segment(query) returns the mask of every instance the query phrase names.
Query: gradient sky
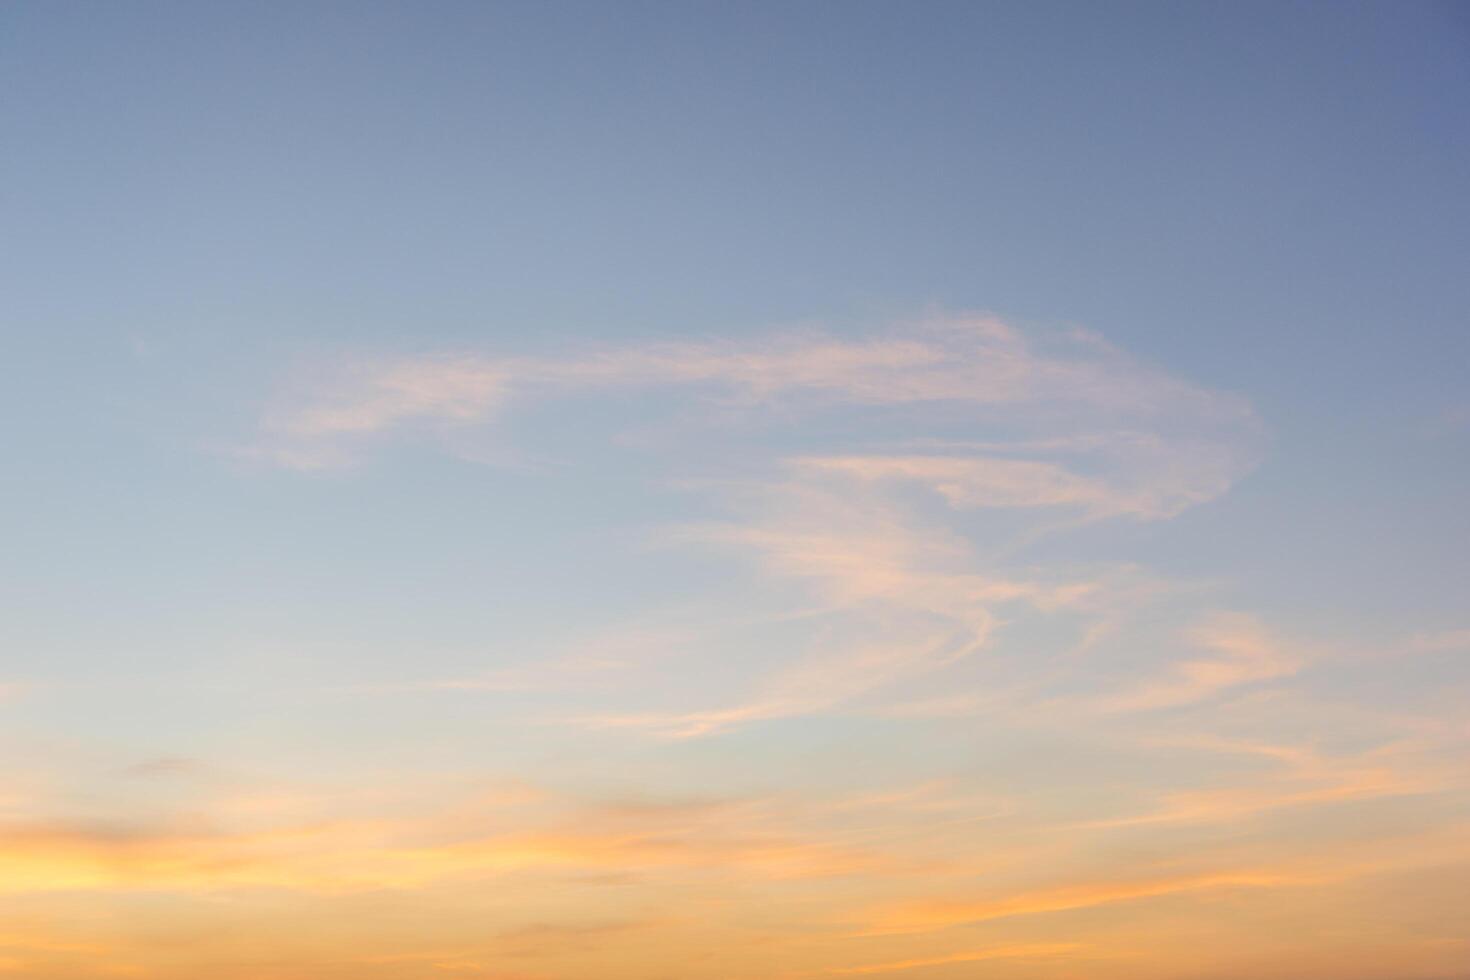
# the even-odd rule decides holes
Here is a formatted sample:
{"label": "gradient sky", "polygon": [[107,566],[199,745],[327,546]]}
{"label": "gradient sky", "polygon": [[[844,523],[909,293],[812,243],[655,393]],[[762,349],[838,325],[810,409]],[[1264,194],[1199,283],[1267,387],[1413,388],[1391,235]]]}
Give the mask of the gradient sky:
{"label": "gradient sky", "polygon": [[4,328],[0,566],[0,973],[30,978],[675,980],[819,977],[1386,980],[1470,978],[1470,274],[1470,7],[1428,3],[11,3],[0,6],[0,325]]}

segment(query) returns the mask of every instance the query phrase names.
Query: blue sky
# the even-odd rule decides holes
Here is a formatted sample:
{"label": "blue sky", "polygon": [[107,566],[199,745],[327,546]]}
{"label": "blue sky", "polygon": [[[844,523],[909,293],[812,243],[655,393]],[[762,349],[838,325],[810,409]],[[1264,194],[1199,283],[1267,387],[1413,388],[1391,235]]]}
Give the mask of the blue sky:
{"label": "blue sky", "polygon": [[[1260,737],[1314,787],[1355,758],[1345,785],[1464,787],[1444,775],[1368,779],[1362,758],[1409,738],[1368,705],[1416,719],[1414,750],[1432,761],[1462,748],[1470,529],[1470,276],[1470,16],[1450,3],[157,4],[8,3],[0,13],[3,378],[5,745],[24,825],[233,819],[230,799],[316,782],[336,814],[411,810],[424,771],[451,781],[517,780],[572,797],[715,798],[804,784],[869,799],[940,779],[957,794],[1018,796],[1069,827],[1085,816],[1090,730],[1135,740],[1103,773],[1145,795],[1184,792],[1139,744]],[[137,888],[228,890],[255,882],[153,879],[146,868],[60,909],[105,910]],[[652,976],[613,955],[532,976]],[[1342,965],[1288,956],[1257,931],[1259,962],[1329,975]],[[371,804],[338,785],[347,772],[379,785]],[[1459,827],[1443,796],[1413,817]],[[134,766],[179,782],[109,783]],[[333,975],[299,950],[281,956],[313,977]],[[1016,757],[974,764],[997,741],[1018,745]],[[792,970],[849,968],[791,953]],[[1134,718],[1182,709],[1160,732]],[[871,787],[845,767],[871,758]],[[1263,829],[1267,851],[1297,831]],[[599,923],[596,904],[563,913]]]}

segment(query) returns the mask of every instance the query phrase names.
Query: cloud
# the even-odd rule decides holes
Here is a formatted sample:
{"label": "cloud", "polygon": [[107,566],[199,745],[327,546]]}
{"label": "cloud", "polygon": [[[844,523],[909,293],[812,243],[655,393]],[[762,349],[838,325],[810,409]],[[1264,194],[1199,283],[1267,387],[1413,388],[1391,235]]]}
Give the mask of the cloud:
{"label": "cloud", "polygon": [[131,776],[148,778],[198,775],[208,771],[208,767],[198,759],[182,756],[161,756],[136,763],[126,768],[126,773]]}
{"label": "cloud", "polygon": [[1352,880],[1384,874],[1399,874],[1427,867],[1453,867],[1470,858],[1470,825],[1443,825],[1430,832],[1421,831],[1407,836],[1389,836],[1295,844],[1288,856],[1236,866],[1197,867],[1184,871],[1176,866],[1224,858],[1221,847],[1212,854],[1180,854],[1166,863],[1171,866],[1150,873],[1136,869],[1120,869],[1117,874],[1043,887],[1024,888],[984,898],[949,898],[912,901],[876,910],[870,917],[870,926],[862,936],[931,932],[992,921],[1081,910],[1149,899],[1183,898],[1221,892],[1335,887]]}
{"label": "cloud", "polygon": [[508,394],[508,379],[501,367],[472,358],[437,357],[382,364],[356,362],[346,365],[309,402],[269,419],[270,427],[288,435],[304,439],[342,435],[375,433],[418,417],[463,422],[483,420]]}
{"label": "cloud", "polygon": [[1251,616],[1240,614],[1217,614],[1189,632],[1188,641],[1215,653],[1214,657],[1186,660],[1172,667],[1164,677],[1146,682],[1135,690],[1104,699],[1104,710],[1119,712],[1155,710],[1193,704],[1238,686],[1290,676],[1300,669],[1303,659],[1289,653]]}
{"label": "cloud", "polygon": [[1410,642],[1410,649],[1416,653],[1436,653],[1470,651],[1470,629],[1463,629],[1428,633],[1420,633],[1413,636]]}
{"label": "cloud", "polygon": [[355,817],[246,829],[224,829],[189,820],[150,824],[107,824],[44,820],[0,824],[0,893],[148,889],[207,890],[270,887],[317,893],[339,893],[388,888],[413,889],[475,876],[659,871],[743,876],[769,880],[819,878],[881,871],[894,863],[885,856],[771,828],[745,818],[742,808],[704,801],[661,803],[640,800],[587,803],[523,789],[512,798],[497,793],[488,810],[482,805],[462,812],[452,807],[394,819]]}
{"label": "cloud", "polygon": [[999,946],[991,948],[849,967],[833,967],[820,972],[826,975],[865,975],[904,972],[934,966],[995,960],[1052,960],[1074,956],[1085,948],[1079,943],[1028,943]]}
{"label": "cloud", "polygon": [[[462,352],[393,358],[359,358],[321,368],[289,386],[265,419],[251,455],[302,469],[360,460],[393,439],[456,440],[456,433],[494,427],[511,440],[555,441],[557,429],[517,428],[544,406],[573,402],[582,420],[577,437],[610,441],[642,420],[629,397],[654,398],[659,416],[713,407],[721,421],[639,450],[651,456],[655,483],[697,490],[721,513],[665,534],[665,539],[745,557],[762,580],[785,591],[771,616],[802,613],[814,626],[805,641],[782,640],[790,655],[743,690],[711,703],[576,713],[577,723],[683,737],[712,734],[757,721],[832,711],[968,659],[988,647],[1008,621],[1083,612],[1107,619],[1097,578],[1008,568],[994,556],[1057,528],[1105,519],[1163,520],[1221,495],[1255,465],[1263,430],[1248,402],[1177,379],[1082,330],[1026,331],[989,316],[961,314],[849,337],[808,330],[737,341],[651,342],[543,355]],[[1182,664],[1172,678],[1117,700],[1117,710],[1186,703],[1235,684],[1277,675],[1282,663],[1227,650],[1224,656]],[[576,672],[516,668],[444,682],[445,689],[502,690],[570,681]],[[993,511],[1003,517],[1003,540],[978,543],[956,520],[959,511]]]}
{"label": "cloud", "polygon": [[326,460],[361,441],[413,425],[458,426],[488,422],[523,404],[582,394],[634,390],[681,390],[757,412],[826,406],[968,406],[969,420],[988,428],[1061,429],[1074,447],[1082,444],[1078,430],[1113,421],[1153,422],[1156,430],[1092,436],[1092,450],[1110,447],[1126,452],[1155,452],[1176,434],[1230,445],[1224,470],[1248,468],[1260,425],[1247,403],[1237,397],[1195,387],[1130,358],[1095,336],[1081,331],[1029,335],[990,316],[952,316],[898,329],[885,336],[839,338],[815,332],[781,335],[751,342],[653,343],[549,357],[465,353],[395,358],[355,358],[343,364],[320,366],[292,383],[264,420],[263,442],[251,452],[261,458]]}
{"label": "cloud", "polygon": [[1240,785],[1163,793],[1157,809],[1127,817],[1090,822],[1082,826],[1098,828],[1158,825],[1190,825],[1243,821],[1258,815],[1284,809],[1340,804],[1355,801],[1424,794],[1441,791],[1455,784],[1446,774],[1427,767],[1407,764],[1400,758],[1402,746],[1391,745],[1354,756],[1326,757],[1309,747],[1256,745],[1205,742],[1195,744],[1216,750],[1246,752],[1274,760],[1279,768],[1264,779]]}
{"label": "cloud", "polygon": [[[1144,451],[1133,433],[1120,433],[1115,445],[1101,439],[1091,441],[1084,452],[1095,459],[1111,457],[1114,465],[1108,476],[1084,475],[1059,462],[994,455],[917,455],[814,457],[801,461],[804,465],[866,481],[901,481],[927,486],[958,509],[991,508],[1014,509],[1066,508],[1093,519],[1126,516],[1147,520],[1172,517],[1191,506],[1205,502],[1224,492],[1241,474],[1245,462],[1221,447],[1165,446],[1154,444]],[[1184,454],[1192,453],[1191,465],[1184,465]]]}
{"label": "cloud", "polygon": [[764,679],[750,699],[725,707],[688,711],[615,714],[584,719],[593,726],[641,729],[676,738],[709,735],[749,722],[824,712],[904,679],[935,671],[974,655],[986,645],[998,624],[997,611],[1018,606],[1057,611],[1087,598],[1097,587],[1089,582],[1046,583],[1004,579],[971,571],[975,559],[966,541],[946,532],[915,525],[903,511],[884,500],[843,494],[799,481],[770,483],[757,494],[756,510],[739,521],[684,529],[680,539],[749,556],[769,579],[801,582],[820,605],[806,615],[822,628],[800,653]]}
{"label": "cloud", "polygon": [[875,933],[929,931],[1005,918],[1075,910],[1141,899],[1215,890],[1296,887],[1316,881],[1309,875],[1271,871],[1236,871],[1164,876],[1127,881],[1108,881],[1061,886],[985,901],[934,901],[917,903],[893,910],[879,918],[873,929]]}

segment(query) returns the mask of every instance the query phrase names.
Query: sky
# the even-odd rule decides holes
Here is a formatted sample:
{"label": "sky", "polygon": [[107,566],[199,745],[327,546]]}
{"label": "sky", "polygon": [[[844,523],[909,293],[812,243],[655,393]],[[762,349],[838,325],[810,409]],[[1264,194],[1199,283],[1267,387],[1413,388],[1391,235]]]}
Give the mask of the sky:
{"label": "sky", "polygon": [[32,978],[651,980],[888,977],[922,980],[1462,980],[1470,977],[1470,333],[1470,9],[1461,3],[379,3],[20,2],[0,5],[0,439],[0,974]]}

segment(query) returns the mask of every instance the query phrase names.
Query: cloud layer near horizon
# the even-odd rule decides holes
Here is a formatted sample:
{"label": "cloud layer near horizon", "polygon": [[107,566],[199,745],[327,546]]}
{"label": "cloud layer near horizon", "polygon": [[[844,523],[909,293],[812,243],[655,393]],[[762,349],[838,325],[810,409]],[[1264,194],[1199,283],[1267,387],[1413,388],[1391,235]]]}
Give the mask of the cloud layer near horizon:
{"label": "cloud layer near horizon", "polygon": [[[46,977],[415,978],[444,975],[526,980],[863,976],[1171,979],[1209,959],[1225,975],[1355,978],[1444,975],[1466,947],[1439,911],[1470,868],[1464,721],[1422,692],[1398,692],[1392,654],[1335,650],[1295,624],[1229,605],[1212,584],[1175,578],[1134,560],[1131,543],[1227,493],[1261,458],[1265,428],[1246,400],[1171,377],[1084,331],[1027,331],[986,316],[946,316],[856,337],[806,330],[737,341],[656,342],[546,354],[443,353],[325,358],[286,377],[241,458],[290,471],[282,479],[340,491],[442,452],[458,479],[561,488],[536,512],[549,534],[598,491],[588,473],[614,470],[638,487],[636,517],[577,539],[573,553],[640,576],[652,603],[540,626],[546,637],[486,636],[483,657],[444,656],[425,641],[394,649],[369,671],[348,655],[326,675],[254,691],[235,769],[176,754],[114,766],[115,798],[70,794],[38,772],[19,782],[0,821],[0,908],[25,928],[0,935],[0,973]],[[351,775],[280,749],[330,741],[352,731]],[[1464,653],[1462,631],[1403,637],[1402,655],[1442,659]],[[1413,892],[1388,909],[1377,889]]]}

